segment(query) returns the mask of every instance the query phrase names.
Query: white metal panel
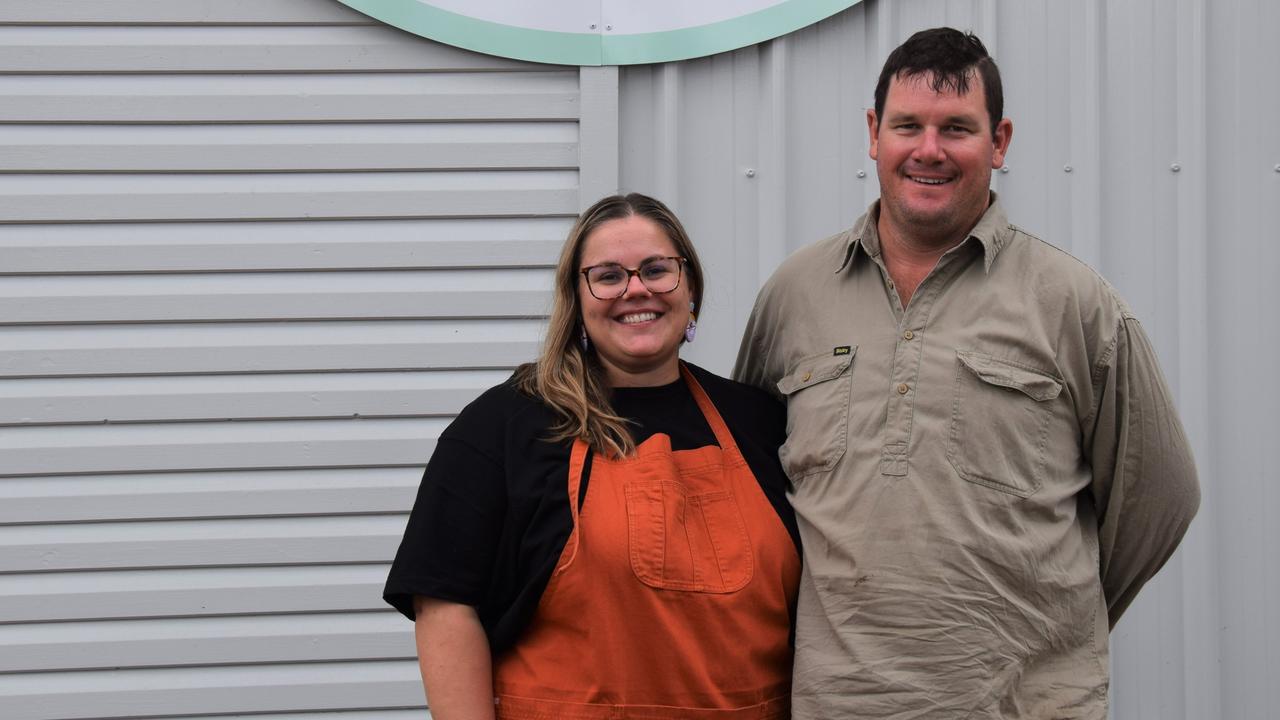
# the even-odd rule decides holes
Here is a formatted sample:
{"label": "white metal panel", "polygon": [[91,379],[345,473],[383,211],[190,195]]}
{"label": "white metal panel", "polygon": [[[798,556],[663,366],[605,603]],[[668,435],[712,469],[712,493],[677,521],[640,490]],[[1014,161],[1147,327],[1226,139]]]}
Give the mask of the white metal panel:
{"label": "white metal panel", "polygon": [[456,319],[436,321],[383,320],[376,323],[356,322],[241,323],[60,325],[0,328],[0,377],[35,377],[89,375],[154,375],[196,373],[249,373],[295,371],[489,368],[509,368],[535,355],[543,333],[538,320],[498,320]]}
{"label": "white metal panel", "polygon": [[401,512],[413,502],[422,468],[415,466],[395,467],[326,469],[322,468],[226,472],[136,473],[9,478],[0,483],[0,523],[45,523],[152,519],[326,515],[349,513]]}
{"label": "white metal panel", "polygon": [[157,24],[248,24],[253,25],[283,23],[290,24],[374,24],[371,19],[339,3],[317,2],[313,0],[218,0],[214,2],[175,2],[171,0],[8,0],[0,6],[0,23],[48,25],[55,24],[121,24],[134,25]]}
{"label": "white metal panel", "polygon": [[[7,622],[48,622],[132,618],[385,610],[380,594],[389,563],[332,564],[308,566],[215,567],[147,569],[115,569],[102,571],[0,574],[0,612]],[[4,707],[4,698],[0,694],[0,708]]]}
{"label": "white metal panel", "polygon": [[977,32],[1000,63],[1014,135],[1006,169],[993,178],[1013,221],[1089,262],[1121,290],[1150,333],[1175,394],[1198,461],[1203,489],[1203,506],[1180,552],[1144,591],[1113,634],[1113,717],[1125,719],[1269,718],[1280,703],[1280,603],[1280,566],[1271,555],[1280,544],[1280,480],[1265,450],[1280,430],[1273,416],[1280,392],[1270,358],[1280,352],[1280,327],[1267,312],[1280,302],[1274,279],[1280,269],[1280,134],[1273,131],[1280,104],[1273,71],[1280,66],[1280,46],[1271,37],[1280,20],[1277,3],[1131,0],[1120,2],[996,2],[992,0],[866,0],[838,15],[786,37],[721,56],[621,70],[621,188],[653,193],[671,203],[685,222],[709,271],[707,306],[700,317],[699,339],[683,353],[715,370],[728,372],[755,291],[787,252],[848,227],[878,194],[874,162],[868,158],[865,118],[879,70],[887,53],[915,30],[945,24]]}
{"label": "white metal panel", "polygon": [[184,271],[308,270],[469,267],[551,267],[571,223],[571,218],[549,217],[334,221],[319,223],[304,221],[189,223],[44,224],[9,227],[0,232],[0,249],[6,274],[49,274]]}
{"label": "white metal panel", "polygon": [[393,611],[370,613],[312,614],[153,619],[0,625],[0,672],[21,671],[56,671],[157,666],[181,667],[190,665],[334,661],[396,657],[411,658],[416,654],[412,636],[405,633],[405,619]]}
{"label": "white metal panel", "polygon": [[269,74],[117,75],[0,75],[0,123],[322,123],[487,120],[571,120],[579,117],[576,74],[563,71],[529,72],[345,74],[327,69],[309,73]]}
{"label": "white metal panel", "polygon": [[411,706],[422,704],[423,690],[416,662],[407,660],[296,664],[105,670],[61,673],[17,673],[0,675],[0,702],[9,720],[138,718],[162,714],[229,713],[259,711],[287,711]]}
{"label": "white metal panel", "polygon": [[522,169],[577,168],[577,126],[573,123],[443,123],[363,124],[320,124],[305,126],[255,125],[9,125],[0,139],[0,166],[7,172],[142,172],[349,171]]}
{"label": "white metal panel", "polygon": [[425,43],[419,37],[385,26],[351,27],[302,26],[274,27],[205,26],[197,27],[158,26],[110,27],[99,26],[7,27],[0,25],[0,66],[11,72],[58,73],[146,72],[161,73],[192,72],[273,72],[306,71],[324,68],[341,71],[472,70],[535,70],[536,65],[467,51],[437,43]]}
{"label": "white metal panel", "polygon": [[0,7],[0,509],[0,717],[97,718],[235,716],[393,720],[424,711],[410,625],[380,602],[381,586],[434,440],[463,405],[535,354],[549,300],[550,268],[581,201],[616,183],[616,163],[582,162],[617,146],[617,72],[548,67],[477,55],[389,29],[330,1],[58,0]]}

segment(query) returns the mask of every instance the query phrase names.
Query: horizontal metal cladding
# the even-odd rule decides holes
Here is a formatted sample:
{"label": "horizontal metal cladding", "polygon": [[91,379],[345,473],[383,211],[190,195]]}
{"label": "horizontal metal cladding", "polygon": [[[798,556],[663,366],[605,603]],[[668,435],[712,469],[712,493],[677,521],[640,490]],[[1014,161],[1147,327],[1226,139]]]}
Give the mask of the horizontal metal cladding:
{"label": "horizontal metal cladding", "polygon": [[422,471],[418,464],[410,466],[263,470],[97,474],[9,478],[0,483],[0,525],[156,519],[181,519],[387,513],[401,513],[412,504]]}
{"label": "horizontal metal cladding", "polygon": [[0,341],[6,349],[0,356],[0,378],[100,375],[156,375],[409,369],[510,368],[535,356],[542,337],[542,321],[533,319],[455,319],[447,320],[315,321],[228,323],[92,324],[76,325],[0,326]]}
{"label": "horizontal metal cladding", "polygon": [[0,251],[5,259],[0,274],[77,274],[81,273],[411,269],[462,267],[546,267],[553,263],[571,223],[571,218],[551,217],[449,219],[296,221],[199,223],[87,223],[8,226],[0,234]]}
{"label": "horizontal metal cladding", "polygon": [[413,637],[405,632],[407,620],[394,611],[371,613],[306,614],[72,622],[25,625],[0,625],[0,672],[85,670],[159,666],[172,667],[253,663],[318,662],[415,657]]}
{"label": "horizontal metal cladding", "polygon": [[422,686],[416,663],[410,660],[372,661],[181,668],[154,668],[66,672],[0,674],[0,699],[8,720],[137,718],[170,715],[218,714],[409,707],[422,704]]}
{"label": "horizontal metal cladding", "polygon": [[389,566],[385,563],[331,563],[319,565],[122,569],[70,572],[0,573],[0,610],[5,623],[32,623],[166,617],[193,617],[274,614],[306,612],[327,613],[388,610],[380,596]]}
{"label": "horizontal metal cladding", "polygon": [[275,173],[182,175],[118,174],[52,175],[44,174],[0,175],[0,220],[11,222],[53,222],[412,217],[451,216],[573,215],[578,196],[575,171],[484,172],[448,173]]}
{"label": "horizontal metal cladding", "polygon": [[550,270],[475,270],[432,271],[354,271],[339,273],[226,273],[195,275],[148,275],[0,277],[0,314],[10,324],[45,323],[150,322],[378,318],[543,317],[550,307]]}
{"label": "horizontal metal cladding", "polygon": [[259,27],[226,25],[208,26],[5,26],[0,24],[0,66],[5,72],[47,75],[58,73],[110,73],[311,72],[327,70],[340,72],[469,71],[511,70],[525,73],[548,67],[474,53],[442,44],[425,42],[416,36],[382,25],[330,27],[322,25],[278,26]]}
{"label": "horizontal metal cladding", "polygon": [[341,123],[573,120],[580,114],[574,74],[562,70],[530,72],[460,72],[361,74],[327,70],[308,73],[169,75],[0,75],[0,92],[7,100],[0,108],[0,123],[108,123],[112,124],[215,123],[289,123],[312,124]]}
{"label": "horizontal metal cladding", "polygon": [[317,2],[313,0],[216,0],[204,2],[175,2],[171,0],[62,0],[56,3],[45,0],[8,0],[0,6],[0,24],[72,25],[101,24],[143,25],[148,24],[242,24],[259,25],[279,23],[313,25],[329,24],[346,25],[372,25],[373,20],[337,2]]}
{"label": "horizontal metal cladding", "polygon": [[577,69],[528,64],[459,50],[391,29],[330,0],[15,0],[0,7],[0,692],[0,717],[10,719],[259,717],[298,720],[404,720],[424,714],[410,623],[382,603],[381,590],[423,471],[439,435],[465,405],[536,354],[551,301],[552,267],[581,202],[582,93]]}
{"label": "horizontal metal cladding", "polygon": [[6,173],[71,172],[153,172],[157,173],[318,171],[323,172],[514,169],[577,169],[577,128],[570,122],[510,122],[440,123],[337,123],[300,126],[268,125],[67,125],[51,126],[14,124],[6,127],[0,142],[0,165]]}

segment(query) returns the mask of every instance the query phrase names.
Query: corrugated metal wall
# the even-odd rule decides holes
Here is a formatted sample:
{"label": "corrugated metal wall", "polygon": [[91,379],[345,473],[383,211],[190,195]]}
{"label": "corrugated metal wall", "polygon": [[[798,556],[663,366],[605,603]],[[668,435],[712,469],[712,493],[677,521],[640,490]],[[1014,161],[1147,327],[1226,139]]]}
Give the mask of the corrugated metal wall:
{"label": "corrugated metal wall", "polygon": [[997,57],[1005,79],[1006,111],[1015,128],[1007,172],[995,174],[995,184],[1014,221],[1093,264],[1124,293],[1154,340],[1196,451],[1204,492],[1202,509],[1183,548],[1142,595],[1113,634],[1113,716],[1126,720],[1250,720],[1276,717],[1280,701],[1280,600],[1280,477],[1269,451],[1280,431],[1273,409],[1280,405],[1280,381],[1269,367],[1280,352],[1280,324],[1270,313],[1280,302],[1280,132],[1279,42],[1280,4],[1267,1],[1047,0],[866,0],[835,17],[783,38],[731,53],[682,63],[624,68],[621,76],[622,186],[668,198],[685,221],[710,271],[708,303],[691,356],[722,372],[728,369],[757,288],[789,251],[847,227],[879,193],[863,120],[884,56],[914,30],[944,24],[975,30]]}
{"label": "corrugated metal wall", "polygon": [[380,588],[433,440],[463,404],[535,353],[557,250],[579,206],[616,184],[616,70],[536,66],[455,50],[380,25],[332,1],[9,1],[0,6],[0,718],[202,717],[222,714],[354,710],[326,719],[385,720],[422,716],[423,699],[409,623],[381,603]]}
{"label": "corrugated metal wall", "polygon": [[345,709],[334,720],[392,720],[422,716],[409,624],[381,608],[377,592],[432,439],[464,402],[534,352],[551,264],[573,212],[618,184],[669,199],[689,225],[710,272],[707,308],[690,359],[727,372],[758,286],[789,251],[847,226],[878,193],[862,120],[883,56],[914,29],[945,23],[978,31],[1001,62],[1015,135],[1008,171],[995,179],[1014,220],[1093,263],[1125,293],[1155,340],[1196,448],[1205,501],[1185,547],[1138,601],[1115,634],[1115,718],[1268,719],[1280,705],[1280,562],[1280,481],[1265,449],[1275,442],[1280,383],[1266,368],[1280,351],[1276,277],[1280,269],[1280,91],[1279,5],[1263,1],[867,0],[816,26],[753,48],[688,62],[621,70],[545,68],[463,53],[381,27],[329,0],[9,0],[0,5],[0,710],[2,718],[200,717],[253,712],[261,720],[304,720],[322,709]]}

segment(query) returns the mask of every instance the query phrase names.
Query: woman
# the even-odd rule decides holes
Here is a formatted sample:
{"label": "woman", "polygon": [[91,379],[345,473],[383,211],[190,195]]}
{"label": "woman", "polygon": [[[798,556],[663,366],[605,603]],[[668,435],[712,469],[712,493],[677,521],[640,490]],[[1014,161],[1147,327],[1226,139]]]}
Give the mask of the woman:
{"label": "woman", "polygon": [[640,194],[603,198],[580,216],[562,251],[555,278],[555,302],[541,358],[470,404],[438,439],[386,587],[385,599],[415,622],[420,665],[435,720],[482,718],[783,718],[789,715],[790,640],[799,569],[795,523],[784,496],[785,479],[775,455],[785,433],[784,409],[766,394],[678,361],[679,346],[694,338],[703,289],[702,268],[680,222],[662,203]]}

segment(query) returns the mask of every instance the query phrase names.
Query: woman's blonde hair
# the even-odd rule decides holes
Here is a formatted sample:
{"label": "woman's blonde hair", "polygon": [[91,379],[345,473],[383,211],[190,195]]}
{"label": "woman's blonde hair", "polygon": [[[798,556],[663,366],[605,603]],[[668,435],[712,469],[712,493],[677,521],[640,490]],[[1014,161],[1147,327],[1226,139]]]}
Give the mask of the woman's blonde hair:
{"label": "woman's blonde hair", "polygon": [[613,412],[603,367],[595,352],[582,347],[582,312],[579,296],[581,254],[587,238],[599,226],[609,221],[634,216],[647,218],[661,228],[674,245],[677,253],[686,259],[683,282],[689,282],[695,309],[701,309],[704,285],[702,266],[682,225],[671,210],[658,200],[638,193],[604,197],[580,215],[569,234],[560,256],[555,275],[554,302],[539,360],[516,368],[516,383],[519,390],[539,399],[554,411],[558,419],[548,439],[555,441],[581,438],[594,450],[613,457],[631,455],[635,450],[635,443],[627,426],[628,420]]}

